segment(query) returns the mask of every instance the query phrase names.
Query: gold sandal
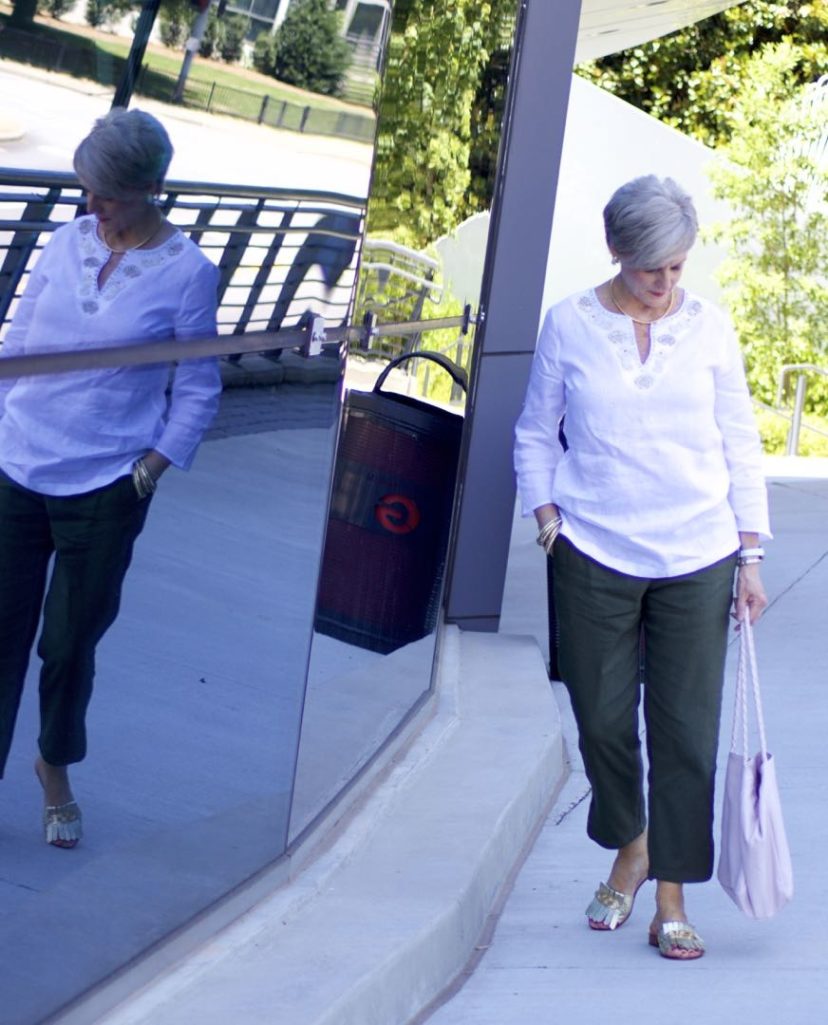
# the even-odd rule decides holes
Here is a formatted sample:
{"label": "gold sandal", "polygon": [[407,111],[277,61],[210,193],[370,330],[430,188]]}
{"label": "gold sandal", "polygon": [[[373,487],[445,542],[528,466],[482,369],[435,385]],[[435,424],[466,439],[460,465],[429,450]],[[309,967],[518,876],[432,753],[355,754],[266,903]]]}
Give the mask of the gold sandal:
{"label": "gold sandal", "polygon": [[82,836],[82,818],[80,808],[74,800],[58,806],[44,806],[44,825],[45,839],[48,844],[61,848],[70,849],[75,847]]}
{"label": "gold sandal", "polygon": [[628,895],[616,890],[605,883],[601,883],[585,913],[588,919],[589,928],[599,931],[613,930],[623,925],[631,915],[637,893],[645,880],[641,880],[632,894]]}
{"label": "gold sandal", "polygon": [[705,954],[705,945],[700,935],[690,923],[681,921],[668,921],[660,924],[656,930],[650,929],[648,936],[650,946],[657,947],[661,956],[668,959],[685,961],[698,959]]}

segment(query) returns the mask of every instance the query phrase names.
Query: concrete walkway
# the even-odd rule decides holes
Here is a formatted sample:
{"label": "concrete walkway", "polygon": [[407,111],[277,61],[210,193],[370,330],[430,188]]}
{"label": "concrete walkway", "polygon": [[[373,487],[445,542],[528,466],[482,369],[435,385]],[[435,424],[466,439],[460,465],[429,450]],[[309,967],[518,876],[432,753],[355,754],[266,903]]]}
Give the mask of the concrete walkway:
{"label": "concrete walkway", "polygon": [[[715,881],[688,889],[688,913],[707,941],[708,956],[693,964],[675,964],[661,959],[645,940],[654,898],[654,884],[644,887],[632,920],[615,934],[589,931],[582,914],[597,883],[608,875],[610,856],[589,842],[584,832],[589,791],[575,749],[569,708],[562,706],[569,751],[576,753],[572,774],[520,872],[488,951],[467,983],[427,1019],[430,1025],[543,1025],[577,1021],[626,1025],[650,1020],[722,1025],[748,1020],[754,1025],[802,1025],[824,1019],[828,948],[819,904],[828,834],[823,778],[828,720],[826,692],[825,618],[828,588],[828,471],[817,461],[768,461],[774,540],[769,546],[764,575],[772,603],[755,633],[770,747],[776,758],[798,889],[794,902],[773,922],[754,922],[742,916]],[[731,644],[719,765],[723,767],[728,747],[736,644]],[[532,539],[516,537],[515,555]],[[516,613],[514,593],[509,617]]]}
{"label": "concrete walkway", "polygon": [[[654,887],[647,885],[631,922],[616,933],[592,933],[582,912],[611,859],[584,836],[588,788],[577,761],[570,713],[560,684],[550,689],[544,678],[540,649],[545,645],[544,572],[530,521],[515,520],[503,621],[504,631],[521,627],[525,636],[446,633],[435,709],[417,738],[395,756],[374,788],[315,862],[227,928],[204,936],[201,946],[145,983],[138,993],[129,973],[107,993],[61,1018],[61,1025],[282,1025],[543,1025],[674,1020],[714,1025],[749,1019],[752,1025],[807,1025],[824,1019],[825,945],[818,895],[827,830],[820,778],[828,716],[824,687],[823,609],[828,588],[828,466],[812,460],[768,464],[774,530],[764,575],[772,603],[756,633],[769,735],[776,758],[796,871],[797,898],[776,920],[760,924],[742,917],[715,882],[690,889],[687,908],[708,943],[708,956],[690,965],[661,960],[645,941]],[[736,645],[729,659],[724,734],[728,738]]]}

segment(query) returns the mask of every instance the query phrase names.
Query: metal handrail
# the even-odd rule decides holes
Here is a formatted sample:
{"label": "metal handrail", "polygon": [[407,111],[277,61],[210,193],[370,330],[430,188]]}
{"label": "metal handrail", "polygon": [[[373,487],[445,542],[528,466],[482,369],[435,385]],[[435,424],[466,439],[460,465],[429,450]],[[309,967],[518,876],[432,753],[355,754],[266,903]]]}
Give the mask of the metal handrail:
{"label": "metal handrail", "polygon": [[796,379],[794,403],[786,446],[786,454],[796,456],[798,452],[800,434],[803,425],[802,421],[807,385],[808,374],[815,374],[819,376],[828,377],[828,369],[809,363],[784,364],[780,369],[777,391],[777,406],[781,407],[784,400],[787,380],[791,375],[796,374]]}
{"label": "metal handrail", "polygon": [[[307,356],[315,355],[314,335],[319,329],[318,321],[300,329],[285,329],[274,332],[248,332],[242,335],[224,335],[181,341],[169,340],[62,352],[56,351],[0,358],[0,380],[4,379],[97,369],[153,364],[209,357],[219,357],[300,347]],[[467,329],[474,319],[469,313],[460,316],[421,321],[371,326],[371,334],[386,335],[418,334],[423,331],[452,327]],[[358,341],[364,337],[365,328],[354,325],[347,325],[324,330],[324,342]]]}

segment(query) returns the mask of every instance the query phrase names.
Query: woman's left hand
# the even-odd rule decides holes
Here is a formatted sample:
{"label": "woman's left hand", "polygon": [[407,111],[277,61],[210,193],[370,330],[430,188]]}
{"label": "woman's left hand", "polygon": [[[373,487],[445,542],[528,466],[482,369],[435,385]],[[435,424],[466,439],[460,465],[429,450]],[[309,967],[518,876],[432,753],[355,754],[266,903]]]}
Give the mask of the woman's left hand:
{"label": "woman's left hand", "polygon": [[753,563],[738,567],[732,616],[740,623],[748,614],[752,625],[758,620],[768,603],[768,599],[761,580],[760,563]]}

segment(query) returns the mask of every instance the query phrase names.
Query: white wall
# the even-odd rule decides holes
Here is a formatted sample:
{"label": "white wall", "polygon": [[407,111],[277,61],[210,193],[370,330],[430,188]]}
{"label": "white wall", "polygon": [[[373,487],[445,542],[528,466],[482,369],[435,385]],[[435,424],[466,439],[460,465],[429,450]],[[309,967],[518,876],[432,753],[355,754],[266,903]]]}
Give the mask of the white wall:
{"label": "white wall", "polygon": [[[693,196],[702,226],[727,217],[726,207],[711,198],[706,168],[712,159],[713,151],[577,76],[573,77],[544,296],[544,309],[571,292],[600,283],[614,273],[604,239],[601,211],[615,189],[632,178],[649,173],[672,177]],[[716,301],[719,292],[713,274],[723,255],[719,248],[699,241],[692,251],[681,283]]]}
{"label": "white wall", "polygon": [[[575,291],[601,283],[614,273],[604,240],[602,210],[615,188],[634,177],[649,173],[672,177],[693,196],[702,226],[727,217],[726,207],[712,199],[705,169],[712,159],[713,151],[584,80],[573,76],[547,271],[542,314],[548,306]],[[436,245],[455,298],[476,302],[480,289],[488,215],[476,215]],[[693,249],[682,282],[690,289],[717,301],[719,291],[713,275],[724,254],[716,247],[699,241]]]}

